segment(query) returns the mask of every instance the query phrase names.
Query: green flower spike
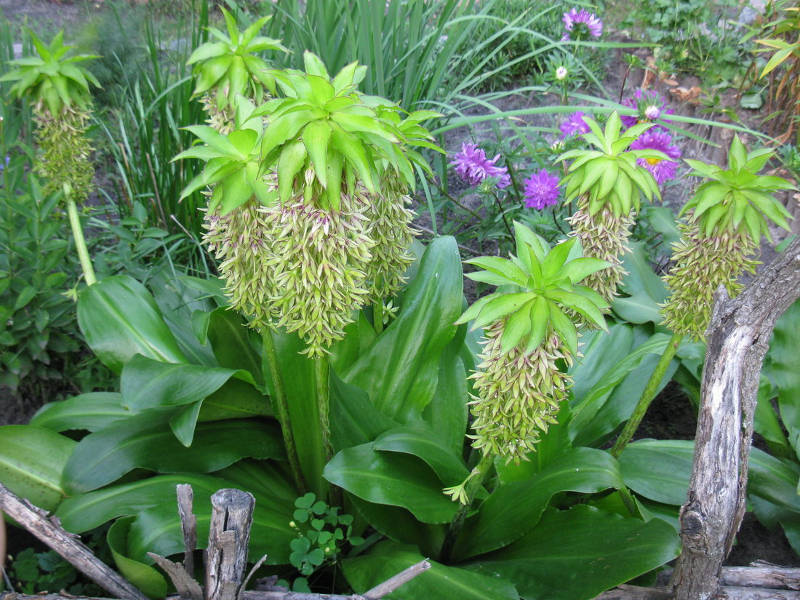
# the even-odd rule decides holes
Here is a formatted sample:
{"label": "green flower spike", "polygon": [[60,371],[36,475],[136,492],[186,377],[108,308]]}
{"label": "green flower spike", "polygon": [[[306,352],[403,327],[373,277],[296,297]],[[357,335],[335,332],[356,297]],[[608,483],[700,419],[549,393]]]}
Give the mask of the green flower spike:
{"label": "green flower spike", "polygon": [[770,240],[768,220],[788,231],[791,215],[773,195],[778,190],[794,189],[789,182],[779,177],[756,174],[774,154],[770,149],[759,149],[748,153],[737,135],[729,150],[727,169],[694,160],[685,161],[694,169],[693,175],[707,178],[680,213],[688,215],[687,223],[681,226],[682,235],[673,250],[673,266],[665,280],[672,293],[663,309],[665,324],[677,334],[690,336],[696,340],[702,340],[710,319],[714,291],[723,284],[729,296],[734,298],[743,288],[737,280],[744,271],[754,272],[758,262],[752,258],[759,248],[762,234]]}
{"label": "green flower spike", "polygon": [[17,97],[30,96],[41,115],[46,109],[51,117],[56,117],[66,107],[75,107],[85,110],[89,109],[91,102],[89,84],[100,87],[99,82],[90,72],[75,64],[98,57],[91,55],[66,56],[73,47],[63,45],[63,31],[59,32],[47,47],[32,31],[27,30],[39,57],[25,57],[9,61],[9,65],[18,67],[1,77],[0,81],[16,81],[9,91]]}
{"label": "green flower spike", "polygon": [[261,102],[265,89],[275,92],[275,81],[268,73],[269,66],[258,54],[267,50],[289,52],[278,40],[256,35],[272,17],[267,16],[260,19],[243,31],[239,31],[235,20],[225,9],[221,8],[226,24],[228,35],[213,27],[208,27],[208,32],[217,40],[205,43],[196,49],[188,59],[187,64],[195,64],[194,71],[196,79],[195,96],[213,92],[218,110],[224,111],[231,102],[238,94]]}
{"label": "green flower spike", "polygon": [[592,118],[584,118],[591,131],[582,136],[594,149],[589,150],[571,150],[561,155],[558,160],[571,160],[564,182],[567,203],[578,197],[577,210],[570,219],[574,234],[581,242],[584,255],[601,259],[609,263],[609,268],[591,275],[585,283],[609,301],[614,297],[618,285],[624,274],[621,257],[628,251],[627,242],[634,214],[639,211],[641,195],[649,200],[660,195],[657,183],[649,172],[636,164],[637,159],[644,158],[667,159],[663,153],[652,149],[629,150],[629,145],[653,125],[648,123],[637,124],[621,133],[621,120],[615,111],[608,119],[604,131]]}
{"label": "green flower spike", "polygon": [[598,328],[606,329],[603,311],[608,305],[598,293],[579,283],[592,274],[609,266],[607,262],[592,257],[582,258],[578,239],[574,237],[550,249],[544,240],[522,225],[515,223],[516,255],[510,258],[482,257],[465,261],[484,270],[465,275],[471,279],[497,286],[498,291],[478,300],[456,322],[465,323],[474,319],[473,328],[488,326],[478,371],[472,375],[478,395],[471,403],[474,422],[473,446],[486,454],[494,454],[516,462],[526,459],[527,453],[534,450],[541,432],[546,432],[549,424],[554,423],[560,402],[566,397],[570,378],[558,368],[561,361],[570,364],[578,349],[577,329],[566,313],[575,312]]}

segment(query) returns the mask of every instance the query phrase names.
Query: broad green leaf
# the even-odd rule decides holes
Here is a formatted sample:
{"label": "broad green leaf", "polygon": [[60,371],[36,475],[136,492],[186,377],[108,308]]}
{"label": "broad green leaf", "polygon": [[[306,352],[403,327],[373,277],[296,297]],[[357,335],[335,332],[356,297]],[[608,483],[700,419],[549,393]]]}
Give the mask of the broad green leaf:
{"label": "broad green leaf", "polygon": [[376,439],[373,444],[374,449],[378,451],[405,453],[415,456],[426,463],[446,486],[451,486],[462,482],[469,473],[460,456],[453,453],[442,445],[438,437],[438,433],[421,424],[411,426],[402,426],[385,432]]}
{"label": "broad green leaf", "polygon": [[149,292],[139,283],[129,276],[121,275],[107,278],[81,290],[78,297],[77,312],[79,326],[92,350],[101,362],[118,374],[124,366],[136,353],[160,362],[184,363],[187,359],[180,349],[174,336],[166,325],[156,304]]}
{"label": "broad green leaf", "polygon": [[800,329],[800,301],[796,301],[776,322],[768,352],[765,358],[763,373],[772,383],[776,390],[781,418],[789,435],[789,440],[796,454],[800,457],[800,355],[797,351],[797,334]]}
{"label": "broad green leaf", "polygon": [[208,473],[222,469],[243,458],[282,459],[284,455],[280,431],[277,425],[245,420],[222,421],[198,424],[191,449],[178,443],[167,423],[167,415],[162,411],[148,411],[115,423],[82,439],[68,460],[63,475],[63,486],[72,494],[87,492],[111,483],[136,468],[162,473],[190,472],[197,473]]}
{"label": "broad green leaf", "polygon": [[46,428],[59,432],[69,430],[80,430],[95,431],[131,415],[130,411],[122,406],[121,394],[114,392],[92,392],[72,397],[66,400],[49,403],[40,408],[29,423],[34,426]]}
{"label": "broad green leaf", "polygon": [[403,544],[411,544],[417,546],[421,552],[428,556],[434,556],[439,554],[447,528],[444,524],[435,525],[423,523],[416,519],[410,512],[405,509],[392,506],[376,504],[362,500],[356,496],[348,494],[347,499],[355,508],[358,514],[374,529],[391,540]]}
{"label": "broad green leaf", "polygon": [[[498,577],[486,576],[462,568],[447,566],[431,560],[431,568],[399,588],[386,598],[397,600],[452,600],[456,598],[460,600],[518,600],[519,596],[511,582]],[[345,576],[355,591],[363,593],[408,567],[425,559],[416,548],[388,542],[384,542],[366,555],[344,560],[343,565]]]}
{"label": "broad green leaf", "polygon": [[76,444],[72,439],[50,430],[29,425],[7,425],[0,427],[0,482],[15,494],[48,511],[55,509],[66,495],[61,484],[61,478],[64,467]]}
{"label": "broad green leaf", "polygon": [[[129,556],[136,560],[144,560],[148,551],[166,556],[184,551],[180,520],[176,506],[176,485],[183,482],[192,485],[194,493],[193,509],[198,521],[198,548],[204,547],[207,539],[210,514],[210,496],[218,490],[237,486],[222,478],[196,474],[177,474],[173,475],[161,475],[125,484],[112,486],[70,498],[61,503],[56,513],[65,529],[72,532],[81,533],[121,516],[139,515],[132,525],[128,540]],[[293,509],[292,502],[280,503],[273,497],[265,498],[257,494],[251,538],[251,551],[254,555],[269,554],[270,563],[288,562],[288,543],[296,534],[288,525]]]}
{"label": "broad green leaf", "polygon": [[330,417],[332,444],[335,450],[339,450],[373,441],[377,437],[384,432],[398,426],[396,422],[383,414],[371,403],[367,394],[356,386],[347,384],[338,377],[335,373],[331,373],[331,413]]}
{"label": "broad green leaf", "polygon": [[272,331],[279,369],[287,398],[292,399],[289,403],[289,415],[300,464],[306,482],[314,493],[321,497],[327,494],[327,484],[322,477],[323,468],[325,464],[325,451],[321,432],[313,362],[300,353],[305,348],[305,344],[296,333],[289,334]]}
{"label": "broad green leaf", "polygon": [[164,598],[167,593],[167,583],[164,577],[154,567],[127,557],[127,539],[131,524],[135,517],[125,517],[117,520],[109,529],[106,536],[106,540],[117,568],[124,577],[150,598]]}
{"label": "broad green leaf", "polygon": [[254,348],[251,341],[252,333],[240,315],[226,308],[220,307],[211,313],[207,331],[208,339],[214,354],[220,366],[230,369],[243,369],[250,373],[255,381],[260,385],[264,384],[260,357]]}
{"label": "broad green leaf", "polygon": [[674,559],[680,551],[680,541],[677,533],[670,525],[659,519],[653,519],[647,522],[631,518],[625,518],[587,506],[578,506],[566,511],[549,510],[534,530],[513,545],[483,557],[468,567],[489,577],[502,577],[514,582],[524,598],[546,598],[550,600],[590,600],[602,592],[646,573]]}
{"label": "broad green leaf", "polygon": [[426,406],[423,417],[432,429],[436,431],[440,443],[451,450],[457,457],[462,455],[468,419],[468,399],[467,370],[460,354],[464,351],[469,352],[465,340],[467,332],[465,325],[458,328],[456,335],[441,354],[437,388],[430,403]]}
{"label": "broad green leaf", "polygon": [[327,480],[366,501],[405,508],[421,521],[427,523],[448,523],[454,516],[459,506],[442,493],[443,484],[425,463],[414,457],[394,452],[378,452],[371,442],[359,446],[348,448],[337,453],[325,467],[323,475]]}
{"label": "broad green leaf", "polygon": [[[372,403],[384,414],[402,423],[419,419],[436,391],[442,351],[454,336],[456,331],[455,321],[461,313],[463,304],[462,277],[459,254],[455,240],[450,237],[435,238],[427,248],[419,263],[418,271],[405,290],[397,316],[364,354],[341,374],[342,379],[367,391]],[[389,371],[387,365],[393,365]]]}
{"label": "broad green leaf", "polygon": [[480,506],[477,514],[466,522],[456,546],[456,555],[463,559],[495,550],[511,543],[523,536],[535,526],[553,495],[560,492],[569,491],[592,493],[611,488],[619,488],[623,485],[617,462],[607,452],[589,448],[575,448],[564,453],[559,459],[555,460],[529,480],[499,486]]}
{"label": "broad green leaf", "polygon": [[180,406],[197,402],[207,397],[219,389],[234,376],[247,380],[250,376],[247,372],[218,367],[211,367],[187,364],[174,364],[162,362],[141,356],[136,356],[125,365],[122,373],[120,386],[124,405],[136,412],[152,408]]}

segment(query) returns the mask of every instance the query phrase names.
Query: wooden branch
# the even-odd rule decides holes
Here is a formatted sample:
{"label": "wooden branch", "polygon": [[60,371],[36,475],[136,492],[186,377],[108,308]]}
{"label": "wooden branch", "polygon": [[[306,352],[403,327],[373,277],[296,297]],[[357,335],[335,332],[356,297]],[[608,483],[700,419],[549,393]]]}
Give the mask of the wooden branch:
{"label": "wooden branch", "polygon": [[48,518],[47,512],[18,497],[0,483],[0,508],[23,527],[98,585],[116,597],[125,600],[147,600],[146,596],[134,586],[94,556],[90,549],[79,541],[79,537],[65,531],[55,517]]}
{"label": "wooden branch", "polygon": [[190,484],[177,484],[176,489],[178,506],[178,510],[181,522],[185,550],[183,566],[185,571],[189,577],[194,577],[194,560],[193,553],[197,546],[197,533],[196,528],[197,522],[196,517],[193,513],[193,490]]}
{"label": "wooden branch", "polygon": [[366,592],[364,596],[370,600],[376,600],[384,597],[425,571],[431,568],[431,563],[426,559],[411,566],[375,587]]}
{"label": "wooden branch", "polygon": [[205,596],[207,600],[237,600],[244,577],[247,564],[247,556],[255,499],[251,494],[235,489],[221,489],[211,496],[212,511],[210,525],[209,538],[206,556],[206,577]]}
{"label": "wooden branch", "polygon": [[[800,592],[788,590],[781,590],[753,587],[721,586],[715,598],[730,600],[800,600]],[[670,600],[675,597],[669,588],[652,588],[623,585],[597,596],[594,600]]]}
{"label": "wooden branch", "polygon": [[687,501],[681,509],[680,518],[683,547],[672,580],[676,600],[709,600],[719,593],[721,565],[731,548],[745,510],[748,458],[751,444],[760,370],[776,320],[800,295],[800,237],[758,275],[737,299],[729,300],[722,289],[717,292],[714,309],[707,334],[708,343],[702,385],[702,403],[699,414],[693,466]]}
{"label": "wooden branch", "polygon": [[197,581],[186,572],[184,565],[171,561],[155,553],[147,552],[148,556],[168,575],[180,597],[183,600],[203,600],[203,590]]}

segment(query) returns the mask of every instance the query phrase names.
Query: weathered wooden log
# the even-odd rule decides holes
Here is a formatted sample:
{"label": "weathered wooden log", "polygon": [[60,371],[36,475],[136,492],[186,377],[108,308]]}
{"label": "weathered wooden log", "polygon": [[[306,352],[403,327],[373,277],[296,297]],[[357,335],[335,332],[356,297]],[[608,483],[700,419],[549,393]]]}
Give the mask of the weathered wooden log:
{"label": "weathered wooden log", "polygon": [[146,596],[132,584],[93,555],[90,549],[79,541],[79,537],[64,530],[55,517],[49,517],[47,512],[18,497],[0,483],[0,509],[7,514],[28,531],[53,550],[87,577],[114,596],[123,600],[147,600]]}
{"label": "weathered wooden log", "polygon": [[221,489],[211,496],[212,511],[210,524],[209,539],[206,554],[206,579],[205,594],[206,600],[237,600],[245,575],[252,519],[255,500],[252,494],[234,489]]}
{"label": "weathered wooden log", "polygon": [[[800,592],[789,590],[781,590],[753,587],[721,586],[716,597],[722,600],[800,600]],[[623,585],[597,596],[594,600],[670,600],[674,598],[672,590],[668,588],[653,588]]]}
{"label": "weathered wooden log", "polygon": [[732,546],[745,511],[748,457],[752,440],[754,415],[761,367],[776,320],[800,295],[800,237],[758,275],[737,298],[729,300],[722,289],[718,290],[707,335],[708,343],[702,383],[702,402],[698,418],[693,468],[688,491],[688,498],[680,513],[682,549],[671,583],[677,600],[710,600],[720,593],[720,569]]}
{"label": "weathered wooden log", "polygon": [[197,546],[197,533],[196,528],[197,524],[196,517],[193,513],[193,490],[190,484],[178,484],[176,487],[177,495],[178,509],[181,522],[184,541],[184,568],[189,577],[194,577],[194,560],[193,553]]}

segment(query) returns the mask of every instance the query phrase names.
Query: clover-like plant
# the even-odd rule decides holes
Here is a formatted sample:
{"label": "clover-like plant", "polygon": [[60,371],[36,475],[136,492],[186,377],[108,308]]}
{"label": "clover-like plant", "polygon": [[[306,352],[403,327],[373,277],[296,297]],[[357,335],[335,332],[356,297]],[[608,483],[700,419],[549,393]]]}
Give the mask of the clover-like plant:
{"label": "clover-like plant", "polygon": [[[256,21],[243,31],[239,30],[234,18],[225,9],[221,8],[225,21],[228,35],[213,27],[208,27],[208,32],[217,41],[209,41],[198,47],[190,56],[187,63],[195,65],[194,72],[196,78],[195,95],[212,93],[216,104],[216,110],[223,111],[228,108],[231,101],[239,94],[261,102],[265,90],[275,91],[274,80],[268,73],[269,66],[258,54],[267,50],[288,52],[279,40],[257,35],[272,16],[266,16]],[[211,106],[211,102],[206,102],[207,111]]]}
{"label": "clover-like plant", "polygon": [[649,123],[637,124],[623,131],[620,117],[615,111],[607,120],[604,130],[591,117],[583,119],[591,130],[581,137],[594,148],[587,150],[571,150],[561,155],[558,160],[571,160],[564,182],[566,201],[578,200],[576,213],[569,219],[575,235],[580,239],[585,256],[597,257],[611,264],[607,269],[594,274],[585,282],[609,301],[613,298],[623,273],[621,256],[628,251],[627,241],[634,214],[640,209],[641,195],[648,200],[660,196],[657,182],[647,170],[637,165],[637,159],[668,159],[662,152],[649,149],[631,150],[630,145],[653,125]]}
{"label": "clover-like plant", "polygon": [[742,289],[738,279],[743,271],[753,271],[757,263],[752,257],[758,250],[762,235],[771,240],[768,222],[789,230],[790,213],[774,195],[776,191],[795,187],[783,178],[757,174],[774,154],[772,150],[763,148],[748,152],[739,137],[735,136],[729,149],[727,169],[694,160],[685,161],[695,170],[691,174],[706,178],[679,214],[687,216],[687,222],[681,226],[683,236],[675,246],[673,254],[674,265],[665,279],[672,293],[663,311],[666,323],[675,333],[701,340],[710,318],[714,291],[720,284],[725,286],[729,296],[734,297]]}
{"label": "clover-like plant", "polygon": [[28,97],[33,104],[36,126],[35,137],[39,152],[35,164],[35,170],[46,179],[46,193],[60,191],[64,193],[76,246],[87,283],[94,283],[95,277],[80,225],[77,206],[85,201],[90,192],[94,171],[90,158],[92,148],[86,135],[91,105],[90,84],[100,88],[99,82],[89,71],[77,64],[96,57],[91,55],[69,55],[71,48],[63,43],[63,31],[56,34],[49,45],[45,45],[31,30],[27,31],[38,55],[8,61],[16,68],[3,76],[0,81],[15,81],[10,91],[19,98]]}

